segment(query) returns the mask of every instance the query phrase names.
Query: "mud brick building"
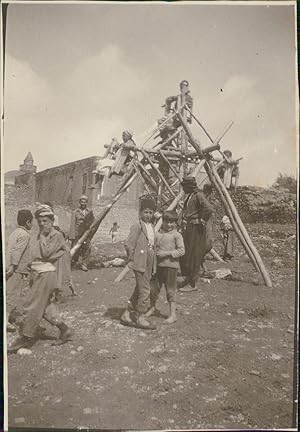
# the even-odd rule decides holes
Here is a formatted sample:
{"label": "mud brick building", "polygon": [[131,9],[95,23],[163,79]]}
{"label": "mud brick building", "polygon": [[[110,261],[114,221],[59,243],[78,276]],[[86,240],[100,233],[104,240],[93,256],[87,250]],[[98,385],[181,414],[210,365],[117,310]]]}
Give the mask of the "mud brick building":
{"label": "mud brick building", "polygon": [[[78,204],[78,199],[83,193],[89,197],[89,205],[94,208],[104,206],[116,191],[121,181],[121,177],[115,176],[111,178],[103,177],[94,188],[91,187],[93,180],[93,173],[100,158],[96,156],[73,162],[38,172],[35,176],[35,200],[39,202],[51,201],[54,205],[66,206],[73,210]],[[123,207],[137,208],[138,198],[143,192],[143,187],[138,180],[130,188],[128,192],[123,195],[116,205]]]}
{"label": "mud brick building", "polygon": [[[6,172],[4,177],[6,213],[9,217],[6,224],[10,232],[15,223],[14,220],[17,209],[24,208],[34,208],[35,202],[52,202],[59,219],[61,228],[67,230],[70,222],[71,211],[78,206],[78,199],[83,193],[89,197],[89,204],[97,215],[108,202],[117,190],[122,180],[120,176],[102,177],[95,187],[91,187],[93,180],[93,171],[96,167],[100,157],[94,156],[37,172],[31,153],[29,152],[19,170]],[[96,237],[106,241],[109,237],[108,233],[112,223],[116,221],[120,226],[120,237],[123,238],[128,234],[130,226],[137,217],[138,202],[139,196],[144,193],[144,188],[141,182],[137,179],[124,194],[111,210],[101,225]]]}

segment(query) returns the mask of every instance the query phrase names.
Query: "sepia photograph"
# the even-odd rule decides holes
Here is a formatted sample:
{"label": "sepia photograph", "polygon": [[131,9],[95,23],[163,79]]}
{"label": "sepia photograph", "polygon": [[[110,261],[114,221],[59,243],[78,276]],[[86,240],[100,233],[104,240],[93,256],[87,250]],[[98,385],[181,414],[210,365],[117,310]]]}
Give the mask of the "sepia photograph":
{"label": "sepia photograph", "polygon": [[84,430],[298,430],[298,334],[297,239],[298,143],[299,127],[297,59],[297,1],[124,2],[80,1],[10,1],[1,4],[1,101],[1,226],[2,232],[5,431]]}

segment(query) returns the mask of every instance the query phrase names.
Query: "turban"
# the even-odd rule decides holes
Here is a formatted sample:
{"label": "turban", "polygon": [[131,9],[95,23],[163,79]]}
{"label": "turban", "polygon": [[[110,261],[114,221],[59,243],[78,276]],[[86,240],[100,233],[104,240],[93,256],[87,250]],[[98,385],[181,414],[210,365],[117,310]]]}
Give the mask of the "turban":
{"label": "turban", "polygon": [[126,130],[122,132],[124,133],[123,134],[128,137],[131,138],[132,138],[133,134],[134,133],[130,130]]}
{"label": "turban", "polygon": [[180,82],[180,86],[184,85],[189,86],[189,82],[186,80],[184,80]]}
{"label": "turban", "polygon": [[45,204],[41,204],[37,203],[37,209],[35,213],[35,218],[47,216],[54,217],[54,213],[52,208],[49,205]]}
{"label": "turban", "polygon": [[79,199],[79,201],[82,200],[87,200],[88,202],[88,197],[86,195],[82,195]]}
{"label": "turban", "polygon": [[148,198],[146,199],[141,200],[141,210],[150,209],[154,211],[156,210],[156,205],[155,203],[152,199]]}
{"label": "turban", "polygon": [[181,185],[182,183],[182,186],[184,186],[197,187],[197,185],[195,177],[192,177],[191,176],[183,178]]}

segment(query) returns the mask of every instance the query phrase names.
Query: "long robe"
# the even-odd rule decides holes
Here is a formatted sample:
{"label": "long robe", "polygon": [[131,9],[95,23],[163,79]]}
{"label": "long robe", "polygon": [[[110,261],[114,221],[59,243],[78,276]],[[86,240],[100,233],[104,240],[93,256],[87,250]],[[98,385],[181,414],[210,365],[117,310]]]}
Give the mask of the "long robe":
{"label": "long robe", "polygon": [[62,234],[53,227],[51,231],[47,236],[39,234],[33,241],[32,246],[32,267],[30,275],[30,290],[24,304],[23,310],[24,310],[21,328],[21,335],[28,337],[35,337],[39,324],[42,318],[44,318],[53,325],[57,325],[62,322],[57,305],[55,301],[55,292],[57,289],[57,273],[55,265],[60,258],[65,254],[65,240]]}

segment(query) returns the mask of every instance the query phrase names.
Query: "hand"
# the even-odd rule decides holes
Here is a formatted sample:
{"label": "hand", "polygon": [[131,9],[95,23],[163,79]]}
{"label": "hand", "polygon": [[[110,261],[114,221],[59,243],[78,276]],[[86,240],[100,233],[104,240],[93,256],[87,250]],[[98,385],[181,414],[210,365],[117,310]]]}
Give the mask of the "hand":
{"label": "hand", "polygon": [[13,275],[14,271],[14,266],[12,265],[10,265],[6,271],[6,279],[8,279]]}
{"label": "hand", "polygon": [[205,220],[201,218],[200,220],[201,224],[205,227],[207,223],[207,221],[205,221]]}

